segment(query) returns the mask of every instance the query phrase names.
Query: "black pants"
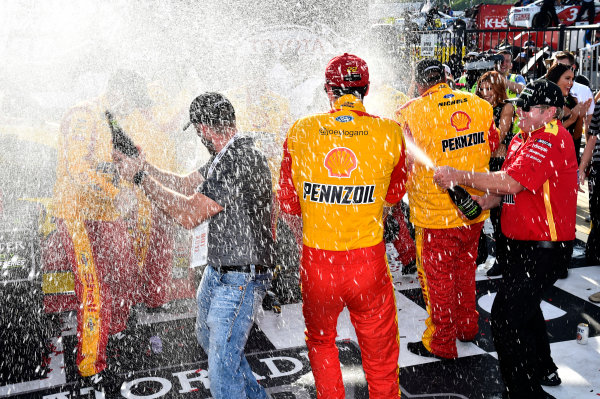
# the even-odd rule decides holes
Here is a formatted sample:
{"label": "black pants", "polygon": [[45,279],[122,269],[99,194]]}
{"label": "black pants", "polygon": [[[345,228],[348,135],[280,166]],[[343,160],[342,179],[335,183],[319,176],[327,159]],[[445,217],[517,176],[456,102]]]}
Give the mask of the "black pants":
{"label": "black pants", "polygon": [[582,137],[580,137],[576,139],[572,136],[574,145],[577,162],[579,164],[581,157],[581,149]]}
{"label": "black pants", "polygon": [[589,265],[600,265],[600,164],[593,164],[589,178],[589,205],[591,220],[591,230],[586,245],[586,263]]}
{"label": "black pants", "polygon": [[494,344],[498,355],[501,374],[510,398],[536,399],[545,397],[538,379],[542,376],[549,374],[558,369],[552,359],[545,321],[540,306],[543,295],[557,280],[564,267],[569,247],[572,249],[572,241],[560,243],[555,248],[540,248],[537,242],[512,240],[507,238],[507,262],[504,266],[502,281],[492,307],[491,316],[491,324]]}
{"label": "black pants", "polygon": [[556,13],[555,6],[553,5],[542,5],[540,12],[542,13],[546,12],[550,15],[552,23],[553,26],[557,26],[559,25],[559,21],[558,17]]}
{"label": "black pants", "polygon": [[576,22],[581,20],[581,18],[587,9],[588,15],[587,13],[589,25],[590,24],[594,24],[595,16],[595,8],[594,1],[587,2],[583,1],[580,8],[575,21]]}

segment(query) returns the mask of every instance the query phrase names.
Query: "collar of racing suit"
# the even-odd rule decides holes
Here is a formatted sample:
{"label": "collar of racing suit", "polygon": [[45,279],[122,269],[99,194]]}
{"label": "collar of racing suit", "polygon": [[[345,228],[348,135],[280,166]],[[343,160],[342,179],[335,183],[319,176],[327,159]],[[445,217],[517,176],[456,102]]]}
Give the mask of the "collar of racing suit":
{"label": "collar of racing suit", "polygon": [[451,91],[451,88],[445,83],[439,83],[429,89],[424,93],[423,93],[421,97],[424,97],[440,91],[446,90],[447,91]]}
{"label": "collar of racing suit", "polygon": [[356,111],[367,112],[361,100],[355,96],[351,94],[347,94],[338,98],[334,103],[331,112],[335,112],[346,108],[347,109],[358,110]]}

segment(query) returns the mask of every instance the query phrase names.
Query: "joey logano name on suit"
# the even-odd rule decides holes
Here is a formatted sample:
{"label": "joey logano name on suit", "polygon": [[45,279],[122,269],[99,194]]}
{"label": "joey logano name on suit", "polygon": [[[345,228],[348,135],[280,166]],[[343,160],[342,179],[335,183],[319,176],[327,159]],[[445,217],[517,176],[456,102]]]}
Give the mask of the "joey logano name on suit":
{"label": "joey logano name on suit", "polygon": [[312,202],[331,204],[348,205],[370,204],[375,203],[374,194],[375,185],[358,185],[354,186],[344,185],[334,185],[308,182],[304,182],[303,187],[303,199]]}
{"label": "joey logano name on suit", "polygon": [[477,132],[442,140],[442,151],[446,153],[446,150],[452,151],[476,145],[485,143],[485,137],[484,132]]}
{"label": "joey logano name on suit", "polygon": [[361,136],[365,136],[369,135],[369,130],[355,130],[335,129],[331,129],[323,127],[319,129],[320,136],[321,135],[329,136],[327,135],[340,136],[350,137]]}

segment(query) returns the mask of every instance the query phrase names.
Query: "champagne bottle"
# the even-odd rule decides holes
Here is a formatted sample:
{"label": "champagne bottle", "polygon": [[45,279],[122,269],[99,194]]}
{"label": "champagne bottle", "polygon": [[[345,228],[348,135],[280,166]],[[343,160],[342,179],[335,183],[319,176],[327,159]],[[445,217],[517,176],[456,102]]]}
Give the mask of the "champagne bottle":
{"label": "champagne bottle", "polygon": [[121,152],[129,157],[135,158],[139,155],[139,151],[133,142],[133,140],[125,133],[108,109],[105,113],[109,126],[111,132],[113,148]]}
{"label": "champagne bottle", "polygon": [[469,219],[472,220],[476,219],[481,214],[482,210],[481,206],[477,202],[471,198],[471,195],[462,187],[457,185],[447,190],[449,195],[451,199],[462,213]]}

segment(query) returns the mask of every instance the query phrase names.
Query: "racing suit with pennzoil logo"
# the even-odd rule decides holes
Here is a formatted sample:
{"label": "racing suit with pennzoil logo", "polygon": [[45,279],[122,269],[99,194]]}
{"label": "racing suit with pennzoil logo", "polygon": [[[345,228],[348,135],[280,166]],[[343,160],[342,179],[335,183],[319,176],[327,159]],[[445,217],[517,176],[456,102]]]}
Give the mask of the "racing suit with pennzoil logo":
{"label": "racing suit with pennzoil logo", "polygon": [[332,399],[345,397],[337,348],[335,344],[337,319],[343,308],[347,307],[358,338],[370,398],[399,397],[398,371],[399,339],[394,291],[385,253],[382,216],[384,205],[396,204],[404,195],[406,178],[404,144],[402,133],[397,122],[367,114],[361,101],[353,95],[345,95],[337,99],[330,113],[319,114],[299,119],[290,130],[285,143],[278,193],[278,198],[283,212],[302,216],[303,232],[303,249],[300,273],[307,344],[318,397]]}
{"label": "racing suit with pennzoil logo", "polygon": [[[428,315],[422,339],[424,347],[434,355],[446,358],[457,358],[456,339],[472,340],[478,332],[478,313],[476,309],[475,275],[478,240],[484,220],[489,217],[489,211],[484,212],[474,220],[466,219],[452,202],[447,192],[433,182],[434,169],[416,160],[409,174],[408,190],[411,220],[416,230],[417,268]],[[405,134],[411,137],[417,147],[424,151],[436,166],[448,165],[461,170],[487,171],[490,155],[498,144],[498,134],[493,121],[493,111],[490,104],[476,96],[463,91],[452,90],[447,84],[441,83],[431,88],[420,97],[409,102],[398,110],[398,117]],[[481,195],[483,193],[469,188],[471,194]]]}

